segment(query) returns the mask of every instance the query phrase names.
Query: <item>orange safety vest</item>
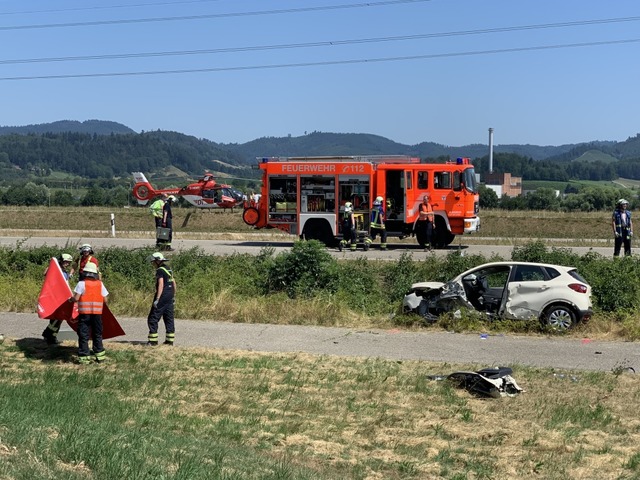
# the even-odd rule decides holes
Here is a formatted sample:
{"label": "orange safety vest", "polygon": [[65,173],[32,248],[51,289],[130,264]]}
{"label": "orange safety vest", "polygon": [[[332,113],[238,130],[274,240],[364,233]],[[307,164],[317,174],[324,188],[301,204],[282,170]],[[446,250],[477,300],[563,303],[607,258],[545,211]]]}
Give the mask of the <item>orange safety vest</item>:
{"label": "orange safety vest", "polygon": [[421,203],[420,205],[419,220],[423,220],[421,221],[427,220],[433,222],[433,210],[431,204],[427,203],[428,204]]}
{"label": "orange safety vest", "polygon": [[78,310],[80,314],[101,314],[103,310],[102,282],[99,280],[85,279],[85,292],[80,297],[78,304]]}

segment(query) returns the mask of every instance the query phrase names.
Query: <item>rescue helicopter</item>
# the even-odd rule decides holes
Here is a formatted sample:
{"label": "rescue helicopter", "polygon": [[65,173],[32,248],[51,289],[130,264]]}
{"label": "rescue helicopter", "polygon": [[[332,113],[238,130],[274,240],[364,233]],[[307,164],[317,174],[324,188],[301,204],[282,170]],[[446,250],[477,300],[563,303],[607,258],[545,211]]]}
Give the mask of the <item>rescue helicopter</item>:
{"label": "rescue helicopter", "polygon": [[181,196],[188,202],[198,208],[231,208],[243,203],[244,198],[244,194],[240,191],[226,184],[220,184],[215,181],[213,175],[207,172],[196,182],[180,188],[154,189],[142,172],[134,172],[133,175],[135,183],[132,190],[132,194],[140,205],[145,205],[153,198],[164,193],[168,195]]}

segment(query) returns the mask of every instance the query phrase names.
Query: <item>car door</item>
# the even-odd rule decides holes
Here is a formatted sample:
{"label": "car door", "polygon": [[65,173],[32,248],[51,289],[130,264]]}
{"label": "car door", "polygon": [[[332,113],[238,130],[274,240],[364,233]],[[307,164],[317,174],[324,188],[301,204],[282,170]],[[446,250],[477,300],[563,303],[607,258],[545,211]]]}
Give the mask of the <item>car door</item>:
{"label": "car door", "polygon": [[491,314],[501,316],[504,309],[507,296],[507,281],[510,276],[511,267],[507,265],[499,265],[479,269],[470,273],[475,274],[482,287],[481,297],[482,297],[483,310]]}
{"label": "car door", "polygon": [[505,318],[522,319],[538,318],[547,299],[545,293],[550,288],[548,275],[543,267],[535,265],[515,265],[508,286],[508,297],[504,314]]}

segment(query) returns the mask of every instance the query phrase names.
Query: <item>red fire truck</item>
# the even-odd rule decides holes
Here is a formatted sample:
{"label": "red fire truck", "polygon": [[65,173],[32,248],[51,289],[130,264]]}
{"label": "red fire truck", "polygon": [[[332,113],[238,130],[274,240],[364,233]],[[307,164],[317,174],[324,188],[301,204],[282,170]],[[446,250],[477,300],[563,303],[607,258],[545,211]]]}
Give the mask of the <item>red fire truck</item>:
{"label": "red fire truck", "polygon": [[262,191],[258,200],[245,202],[243,216],[244,222],[256,228],[276,228],[304,239],[317,239],[331,247],[342,237],[340,217],[346,201],[353,203],[360,240],[368,235],[370,211],[374,199],[379,196],[385,198],[387,235],[402,238],[415,235],[415,226],[419,212],[419,206],[425,193],[430,194],[435,220],[434,245],[441,248],[451,243],[456,235],[475,232],[480,228],[479,197],[474,168],[468,158],[459,158],[455,161],[437,164],[421,162],[418,158],[403,156],[339,156],[333,157],[274,157],[258,158],[258,168],[262,170]]}

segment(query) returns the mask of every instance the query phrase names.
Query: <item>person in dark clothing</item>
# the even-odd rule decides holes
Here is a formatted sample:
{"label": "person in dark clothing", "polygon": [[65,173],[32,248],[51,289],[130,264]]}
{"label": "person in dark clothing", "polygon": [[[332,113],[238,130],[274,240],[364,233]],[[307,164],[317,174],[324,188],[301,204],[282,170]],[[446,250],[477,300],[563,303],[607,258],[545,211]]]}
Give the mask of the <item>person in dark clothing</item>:
{"label": "person in dark clothing", "polygon": [[161,227],[169,229],[168,240],[158,241],[158,245],[160,249],[168,251],[174,251],[171,245],[172,241],[172,210],[171,205],[175,200],[175,196],[169,195],[164,203],[162,211]]}
{"label": "person in dark clothing", "polygon": [[156,283],[154,300],[147,320],[149,332],[147,345],[152,346],[158,346],[158,327],[159,321],[162,317],[165,325],[166,335],[164,344],[173,346],[175,338],[174,306],[175,302],[176,284],[172,271],[166,267],[167,260],[162,253],[156,252],[146,259],[156,267]]}
{"label": "person in dark clothing", "polygon": [[343,238],[340,242],[338,247],[340,251],[349,246],[351,251],[356,251],[357,245],[357,236],[356,225],[353,208],[353,204],[350,202],[345,202],[342,225],[342,230]]}
{"label": "person in dark clothing", "polygon": [[618,257],[622,246],[624,243],[624,256],[631,256],[631,238],[633,234],[632,227],[631,212],[628,211],[629,202],[624,199],[620,199],[616,204],[616,208],[613,213],[612,218],[612,225],[614,236],[614,257]]}
{"label": "person in dark clothing", "polygon": [[385,221],[384,198],[378,195],[373,203],[373,206],[371,210],[370,223],[370,238],[365,238],[364,250],[368,250],[378,234],[381,238],[381,242],[380,246],[381,250],[387,250],[387,235]]}

